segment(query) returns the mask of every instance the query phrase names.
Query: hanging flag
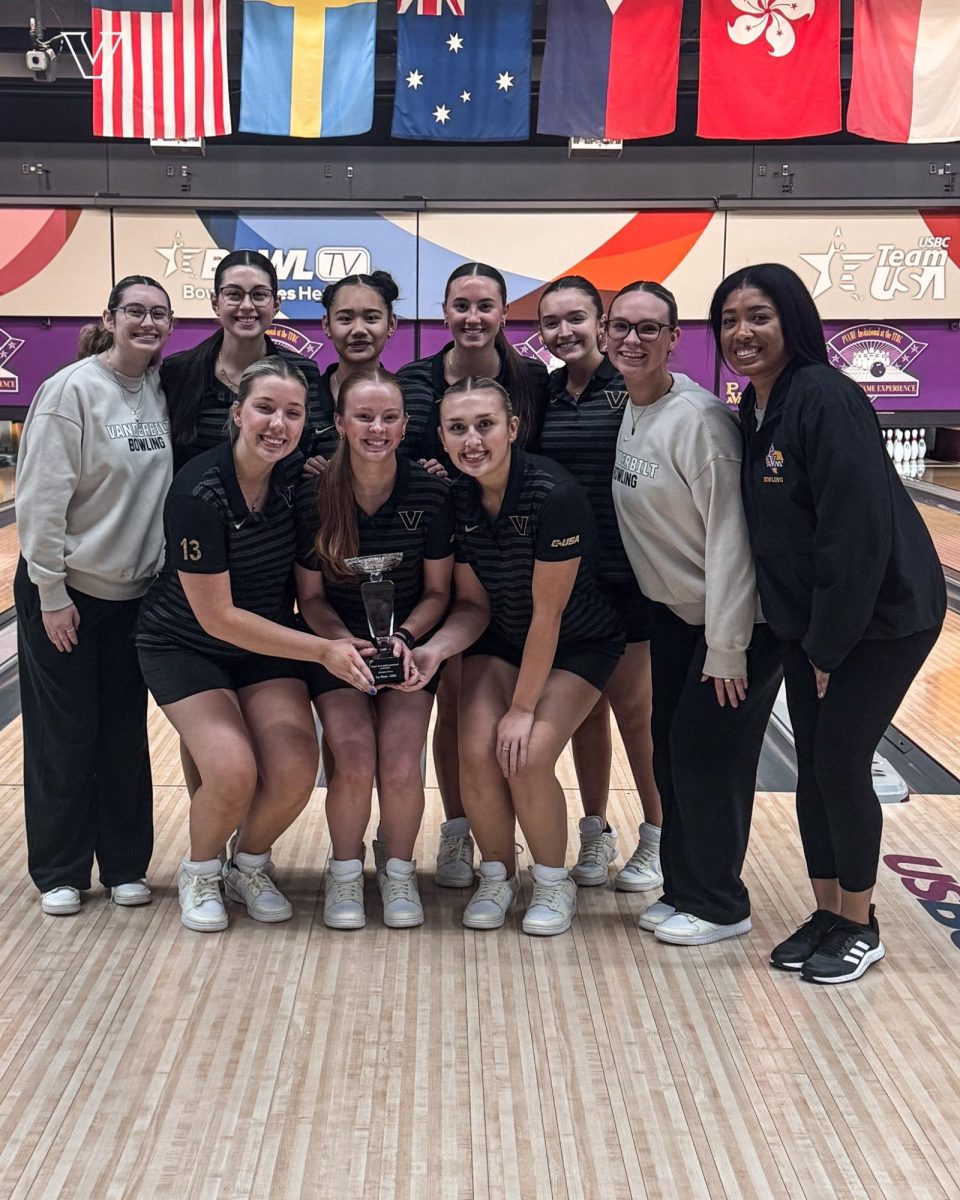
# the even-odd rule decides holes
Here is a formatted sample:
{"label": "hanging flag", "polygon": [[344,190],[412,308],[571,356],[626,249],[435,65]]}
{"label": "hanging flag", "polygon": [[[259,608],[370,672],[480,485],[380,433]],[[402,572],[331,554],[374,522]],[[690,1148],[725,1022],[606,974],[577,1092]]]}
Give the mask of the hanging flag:
{"label": "hanging flag", "polygon": [[520,140],[529,137],[530,75],[532,27],[532,0],[434,0],[398,0],[398,38],[396,88],[392,132],[394,137],[453,141]]}
{"label": "hanging flag", "polygon": [[840,0],[701,0],[700,66],[698,135],[707,138],[747,140],[780,140],[834,133],[841,128],[840,67]]}
{"label": "hanging flag", "polygon": [[458,16],[464,15],[464,8],[466,0],[398,0],[397,11],[403,13],[415,6],[415,10],[418,14],[429,15],[441,15],[444,10],[448,10]]}
{"label": "hanging flag", "polygon": [[307,138],[352,136],[370,130],[373,117],[377,0],[244,0],[243,52],[242,56],[240,130],[253,133]]}
{"label": "hanging flag", "polygon": [[960,140],[960,10],[953,0],[856,0],[854,15],[853,65],[846,129],[861,136],[882,141],[902,143],[929,143]]}
{"label": "hanging flag", "polygon": [[136,138],[189,138],[223,136],[231,132],[226,53],[226,0],[97,0],[92,6],[92,58],[96,68],[93,83],[93,131],[96,136]]}
{"label": "hanging flag", "polygon": [[547,18],[546,39],[539,96],[538,133],[616,139],[659,137],[675,130],[682,0],[550,0]]}

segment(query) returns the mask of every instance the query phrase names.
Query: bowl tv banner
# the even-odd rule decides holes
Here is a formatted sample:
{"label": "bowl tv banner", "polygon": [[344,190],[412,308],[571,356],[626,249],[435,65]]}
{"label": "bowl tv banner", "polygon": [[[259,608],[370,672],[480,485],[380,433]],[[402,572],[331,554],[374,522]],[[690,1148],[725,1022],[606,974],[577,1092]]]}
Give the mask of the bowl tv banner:
{"label": "bowl tv banner", "polygon": [[[393,369],[413,357],[418,323],[420,353],[430,353],[446,340],[441,309],[446,278],[464,260],[488,261],[505,275],[510,303],[508,335],[523,353],[553,364],[535,329],[537,297],[545,283],[564,274],[581,274],[594,281],[607,302],[624,282],[640,278],[663,281],[678,297],[683,333],[675,365],[712,388],[717,361],[704,323],[713,287],[728,271],[756,261],[785,261],[807,282],[826,321],[832,360],[865,387],[879,409],[958,409],[950,367],[958,335],[949,327],[960,315],[960,229],[960,217],[911,210],[883,213],[711,213],[700,211],[643,212],[387,213],[353,214],[169,210],[0,209],[0,404],[27,404],[42,379],[73,357],[78,326],[99,313],[111,286],[111,251],[117,276],[142,273],[154,276],[168,289],[178,319],[169,350],[191,345],[213,330],[210,298],[216,265],[231,249],[256,249],[270,256],[278,271],[282,307],[274,336],[324,366],[332,357],[320,324],[323,286],[345,275],[387,269],[398,282],[400,329],[383,355]],[[737,381],[725,374],[721,385],[735,402]]]}

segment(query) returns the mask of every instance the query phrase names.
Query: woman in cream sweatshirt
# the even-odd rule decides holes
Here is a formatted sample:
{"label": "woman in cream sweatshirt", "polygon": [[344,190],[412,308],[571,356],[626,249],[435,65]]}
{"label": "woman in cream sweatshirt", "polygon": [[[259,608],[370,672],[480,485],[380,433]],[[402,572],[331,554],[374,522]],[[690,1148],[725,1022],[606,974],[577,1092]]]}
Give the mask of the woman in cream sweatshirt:
{"label": "woman in cream sweatshirt", "polygon": [[663,803],[661,862],[664,878],[663,896],[640,916],[639,924],[665,942],[696,946],[750,931],[749,895],[740,877],[749,833],[757,766],[767,722],[781,677],[778,645],[759,615],[754,571],[740,495],[740,441],[733,414],[714,396],[683,375],[669,372],[668,360],[680,337],[675,298],[658,283],[634,282],[613,298],[606,320],[608,356],[625,381],[629,396],[620,430],[612,486],[622,539],[642,592],[651,600],[654,770]]}
{"label": "woman in cream sweatshirt", "polygon": [[173,324],[169,298],[160,284],[145,276],[122,279],[111,292],[100,326],[90,326],[81,334],[80,361],[61,369],[42,385],[30,407],[21,438],[17,473],[16,512],[21,554],[15,581],[24,755],[24,791],[29,868],[45,913],[63,915],[77,912],[96,856],[101,881],[118,905],[139,905],[152,899],[145,877],[153,846],[152,789],[146,730],[146,695],[132,635],[141,599],[160,567],[163,550],[162,505],[173,474],[166,404],[155,367]]}

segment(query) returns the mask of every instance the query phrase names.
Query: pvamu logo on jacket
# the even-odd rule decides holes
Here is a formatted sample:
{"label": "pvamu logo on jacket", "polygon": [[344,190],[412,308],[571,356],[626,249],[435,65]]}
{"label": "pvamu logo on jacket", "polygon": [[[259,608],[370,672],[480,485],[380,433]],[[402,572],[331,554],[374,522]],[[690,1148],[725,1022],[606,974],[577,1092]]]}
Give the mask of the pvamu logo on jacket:
{"label": "pvamu logo on jacket", "polygon": [[776,449],[773,443],[771,443],[765,458],[765,464],[772,474],[763,476],[763,482],[779,484],[784,482],[781,472],[784,466],[784,457],[782,452]]}

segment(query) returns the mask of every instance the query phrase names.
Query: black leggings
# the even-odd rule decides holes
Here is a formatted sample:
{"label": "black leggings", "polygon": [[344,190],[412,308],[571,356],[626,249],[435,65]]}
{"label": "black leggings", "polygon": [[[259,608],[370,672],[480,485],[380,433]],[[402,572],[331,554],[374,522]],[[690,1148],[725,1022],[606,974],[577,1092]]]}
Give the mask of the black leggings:
{"label": "black leggings", "polygon": [[823,701],[817,698],[814,670],[798,641],[781,643],[788,706],[793,727],[798,764],[797,815],[810,879],[838,879],[842,890],[861,892],[875,886],[882,830],[882,809],[873,788],[871,772],[872,756],[910,685],[939,636],[939,627],[897,639],[860,641],[832,674]]}
{"label": "black leggings", "polygon": [[664,810],[660,849],[664,883],[662,899],[679,910],[718,924],[736,924],[750,915],[749,892],[740,878],[749,836],[758,764],[765,732],[781,679],[779,643],[766,625],[756,625],[747,655],[748,696],[736,709],[718,704],[713,681],[700,682],[707,649],[703,627],[688,625],[662,604],[651,604],[651,664],[653,691],[652,733],[654,771]]}

